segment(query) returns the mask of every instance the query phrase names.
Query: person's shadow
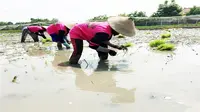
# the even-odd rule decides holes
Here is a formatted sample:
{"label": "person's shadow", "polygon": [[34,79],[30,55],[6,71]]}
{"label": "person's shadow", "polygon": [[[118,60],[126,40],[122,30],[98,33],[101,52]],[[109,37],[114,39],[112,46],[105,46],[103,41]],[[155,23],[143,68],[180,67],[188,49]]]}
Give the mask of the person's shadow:
{"label": "person's shadow", "polygon": [[[116,71],[116,70],[109,67],[109,61],[99,61],[97,67],[92,74],[88,76],[82,69],[80,65],[72,66],[71,67],[71,68],[74,72],[76,74],[76,78],[75,82],[76,86],[82,90],[88,91],[99,92],[107,93],[111,94],[111,101],[114,103],[132,103],[135,101],[135,97],[134,93],[136,89],[135,88],[130,90],[116,86],[116,82],[114,78],[113,77]],[[70,66],[67,64],[59,64],[59,66]]]}

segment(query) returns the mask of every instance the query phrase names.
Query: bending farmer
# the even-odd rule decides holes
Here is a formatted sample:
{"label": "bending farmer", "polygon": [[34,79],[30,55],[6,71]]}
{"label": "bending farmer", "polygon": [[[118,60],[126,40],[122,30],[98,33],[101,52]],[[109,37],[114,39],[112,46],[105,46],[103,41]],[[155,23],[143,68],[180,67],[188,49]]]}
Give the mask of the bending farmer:
{"label": "bending farmer", "polygon": [[122,46],[115,45],[109,42],[109,41],[112,37],[112,35],[117,35],[121,34],[126,36],[131,37],[135,35],[135,26],[133,21],[127,17],[122,17],[118,16],[120,17],[110,17],[108,20],[108,22],[91,22],[79,24],[77,24],[71,29],[69,34],[70,36],[71,41],[74,50],[70,58],[69,63],[72,64],[78,64],[78,62],[82,54],[83,48],[83,40],[85,40],[89,42],[89,47],[97,51],[100,60],[105,60],[108,58],[108,54],[112,56],[114,56],[117,54],[114,50],[108,49],[108,46],[121,50],[123,49],[127,49],[125,47],[121,45]]}
{"label": "bending farmer", "polygon": [[47,29],[42,26],[27,26],[22,29],[22,33],[21,42],[25,42],[25,40],[28,34],[33,38],[34,42],[39,42],[39,40],[38,36],[40,36],[44,38],[45,40],[46,38],[44,34],[44,33],[46,30]]}
{"label": "bending farmer", "polygon": [[67,38],[68,37],[66,37],[70,30],[70,29],[63,24],[61,23],[55,23],[57,24],[52,24],[48,26],[47,31],[47,32],[51,37],[53,42],[57,42],[57,46],[59,50],[62,50],[62,43],[68,50],[70,47],[69,43],[70,44]]}

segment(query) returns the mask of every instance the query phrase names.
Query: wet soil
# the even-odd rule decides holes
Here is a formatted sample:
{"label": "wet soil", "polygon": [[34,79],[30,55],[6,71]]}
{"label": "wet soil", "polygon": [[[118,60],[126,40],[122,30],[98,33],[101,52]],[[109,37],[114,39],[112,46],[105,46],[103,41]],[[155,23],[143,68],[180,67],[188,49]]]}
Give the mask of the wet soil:
{"label": "wet soil", "polygon": [[50,43],[45,45],[40,42],[34,44],[30,37],[27,37],[26,43],[20,43],[20,33],[10,33],[0,34],[0,112],[64,112],[68,111],[75,112],[122,112],[126,111],[139,112],[198,112],[200,109],[200,56],[200,29],[171,29],[172,36],[170,41],[177,45],[174,51],[163,52],[153,50],[148,46],[148,42],[159,37],[165,30],[138,31],[136,36],[131,39],[112,40],[116,43],[134,42],[134,46],[129,48],[128,52],[118,51],[117,56],[113,57],[109,56],[108,60],[104,62],[99,61],[97,54],[95,51],[87,47],[87,43],[85,43],[83,54],[80,61],[80,68],[65,66],[59,66],[59,64],[68,61],[73,49],[58,51],[55,43]]}

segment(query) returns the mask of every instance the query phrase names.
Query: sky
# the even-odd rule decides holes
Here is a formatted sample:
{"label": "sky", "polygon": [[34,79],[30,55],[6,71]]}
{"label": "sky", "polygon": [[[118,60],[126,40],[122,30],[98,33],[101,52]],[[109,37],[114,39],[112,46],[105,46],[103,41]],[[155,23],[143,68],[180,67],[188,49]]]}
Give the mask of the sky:
{"label": "sky", "polygon": [[[136,11],[145,11],[148,16],[150,15],[157,10],[159,4],[164,3],[165,0],[1,0],[0,13],[0,21],[10,21],[14,22],[25,21],[30,21],[30,18],[46,18],[50,19],[55,18],[59,19],[60,21],[69,22],[77,22],[86,20],[95,16],[106,14],[110,16],[115,15],[122,13],[128,13]],[[184,8],[185,7],[200,6],[200,0],[176,0],[177,3]]]}

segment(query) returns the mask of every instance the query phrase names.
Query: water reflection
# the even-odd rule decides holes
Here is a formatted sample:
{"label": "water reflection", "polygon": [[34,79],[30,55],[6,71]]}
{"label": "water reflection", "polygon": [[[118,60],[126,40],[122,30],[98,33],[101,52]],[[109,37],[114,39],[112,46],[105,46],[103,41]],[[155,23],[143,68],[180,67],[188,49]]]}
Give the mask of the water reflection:
{"label": "water reflection", "polygon": [[[128,90],[128,89],[117,87],[116,81],[114,78],[116,72],[115,68],[110,68],[109,61],[99,61],[98,64],[97,68],[95,68],[93,73],[90,75],[89,75],[84,72],[84,70],[80,65],[75,67],[71,67],[76,76],[75,82],[76,86],[82,90],[88,91],[99,92],[107,93],[111,94],[111,99],[112,103],[133,103],[135,100],[135,94],[134,96],[135,89]],[[66,66],[68,65],[60,64],[60,66]]]}
{"label": "water reflection", "polygon": [[58,50],[60,51],[55,52],[55,54],[54,58],[52,62],[52,66],[57,70],[62,71],[60,72],[66,71],[66,67],[62,66],[59,66],[57,65],[69,59],[69,56],[72,54],[68,51],[62,50]]}

